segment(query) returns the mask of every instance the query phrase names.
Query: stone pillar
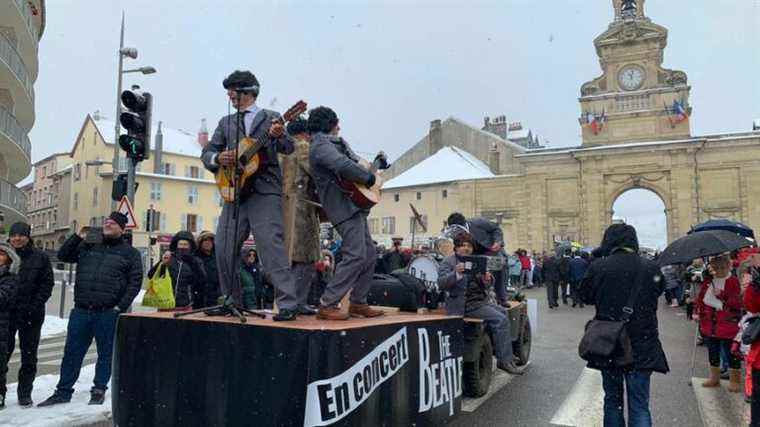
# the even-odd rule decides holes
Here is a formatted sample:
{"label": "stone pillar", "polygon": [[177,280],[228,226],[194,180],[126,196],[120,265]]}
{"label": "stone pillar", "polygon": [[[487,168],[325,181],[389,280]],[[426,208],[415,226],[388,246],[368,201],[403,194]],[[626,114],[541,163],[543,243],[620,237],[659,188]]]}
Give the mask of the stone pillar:
{"label": "stone pillar", "polygon": [[488,158],[488,163],[492,173],[496,175],[501,175],[500,162],[500,154],[495,144],[494,143],[489,151]]}

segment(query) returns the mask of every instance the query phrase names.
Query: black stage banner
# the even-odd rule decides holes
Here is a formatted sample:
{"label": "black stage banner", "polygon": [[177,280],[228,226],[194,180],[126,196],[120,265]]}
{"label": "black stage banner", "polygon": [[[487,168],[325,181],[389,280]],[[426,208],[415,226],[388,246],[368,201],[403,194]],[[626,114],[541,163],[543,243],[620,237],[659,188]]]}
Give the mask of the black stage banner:
{"label": "black stage banner", "polygon": [[353,321],[343,329],[314,328],[316,321],[308,321],[309,327],[276,327],[267,322],[238,323],[150,316],[129,315],[120,317],[117,330],[113,385],[114,423],[118,426],[317,426],[336,425],[367,426],[439,426],[459,412],[461,407],[463,350],[462,319],[442,316],[390,316],[381,321],[369,320]]}

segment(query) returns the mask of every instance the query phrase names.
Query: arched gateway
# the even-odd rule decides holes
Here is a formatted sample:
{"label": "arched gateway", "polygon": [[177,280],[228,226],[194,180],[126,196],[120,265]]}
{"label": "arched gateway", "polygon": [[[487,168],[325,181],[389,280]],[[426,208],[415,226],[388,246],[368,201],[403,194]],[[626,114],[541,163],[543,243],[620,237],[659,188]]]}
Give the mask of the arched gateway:
{"label": "arched gateway", "polygon": [[[639,0],[635,13],[622,13],[619,0],[612,1],[616,17],[606,30],[593,41],[603,74],[581,85],[579,101],[579,124],[582,129],[582,146],[549,149],[530,149],[505,139],[502,127],[507,123],[501,117],[479,129],[454,118],[432,121],[429,133],[397,160],[387,174],[392,178],[384,188],[383,201],[371,211],[370,226],[378,241],[389,241],[392,235],[411,236],[409,202],[428,218],[428,232],[416,236],[431,237],[437,235],[446,216],[454,210],[473,216],[486,216],[501,224],[510,250],[517,248],[548,250],[556,240],[571,239],[587,245],[598,245],[605,228],[611,223],[611,207],[617,197],[630,188],[644,188],[653,191],[664,201],[668,218],[667,234],[670,241],[686,233],[693,224],[712,218],[732,218],[760,228],[760,131],[700,136],[691,136],[689,90],[686,72],[663,68],[664,50],[667,44],[667,30],[646,17],[643,1]],[[440,174],[417,173],[453,146],[462,157],[460,164],[438,165]]]}

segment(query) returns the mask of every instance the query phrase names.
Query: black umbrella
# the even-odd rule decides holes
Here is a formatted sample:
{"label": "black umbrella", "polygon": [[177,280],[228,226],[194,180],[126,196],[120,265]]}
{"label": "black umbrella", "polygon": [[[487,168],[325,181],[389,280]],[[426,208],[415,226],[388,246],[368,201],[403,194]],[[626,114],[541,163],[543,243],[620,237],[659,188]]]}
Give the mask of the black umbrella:
{"label": "black umbrella", "polygon": [[732,232],[740,235],[746,237],[754,238],[754,231],[748,226],[739,222],[726,219],[712,219],[695,226],[692,229],[689,233],[711,230],[723,230]]}
{"label": "black umbrella", "polygon": [[755,241],[729,231],[721,230],[709,230],[707,231],[692,233],[678,239],[665,248],[659,257],[658,262],[660,266],[675,264],[690,264],[694,259],[722,254],[753,245]]}

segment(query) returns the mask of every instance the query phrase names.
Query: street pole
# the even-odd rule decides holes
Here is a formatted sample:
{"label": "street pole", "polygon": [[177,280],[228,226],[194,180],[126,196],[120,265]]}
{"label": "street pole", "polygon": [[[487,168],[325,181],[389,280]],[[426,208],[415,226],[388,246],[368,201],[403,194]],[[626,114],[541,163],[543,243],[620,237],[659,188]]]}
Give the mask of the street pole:
{"label": "street pole", "polygon": [[[115,132],[113,141],[114,145],[114,152],[112,166],[112,174],[113,182],[114,185],[118,177],[119,147],[118,141],[120,134],[120,126],[121,102],[120,98],[122,90],[123,58],[124,56],[122,50],[124,46],[125,16],[123,11],[122,16],[120,39],[120,43],[118,53],[117,85],[116,98]],[[111,211],[116,210],[116,201],[112,201]]]}
{"label": "street pole", "polygon": [[127,196],[131,206],[134,208],[135,187],[136,167],[137,161],[133,158],[128,158],[127,183]]}

